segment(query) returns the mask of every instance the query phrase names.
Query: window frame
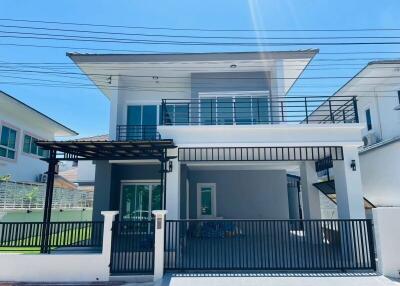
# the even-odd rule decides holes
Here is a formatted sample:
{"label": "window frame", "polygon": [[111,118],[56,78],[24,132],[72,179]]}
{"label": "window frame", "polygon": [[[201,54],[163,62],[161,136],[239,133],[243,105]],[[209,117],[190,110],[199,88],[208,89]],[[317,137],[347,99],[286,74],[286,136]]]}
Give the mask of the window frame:
{"label": "window frame", "polygon": [[365,121],[367,128],[367,130],[368,132],[372,130],[373,129],[372,118],[371,109],[370,107],[366,107],[364,110],[365,117]]}
{"label": "window frame", "polygon": [[[37,136],[29,132],[25,131],[23,133],[22,142],[21,147],[22,145],[21,152],[22,154],[36,158],[46,158],[46,156],[44,155],[39,155],[39,153],[40,147],[36,146],[36,153],[33,153],[31,152],[32,148],[32,139],[36,139],[36,141],[39,141],[44,139],[39,136]],[[27,152],[24,150],[25,144],[25,136],[29,136],[31,139],[30,143],[29,152]],[[45,152],[47,151],[45,150],[41,149]],[[48,154],[48,151],[47,152]]]}
{"label": "window frame", "polygon": [[[0,144],[0,148],[1,147],[6,149],[6,157],[0,156],[0,160],[8,161],[12,162],[16,162],[18,157],[19,142],[20,128],[17,127],[9,123],[4,121],[0,121],[0,141],[3,128],[4,127],[5,127],[14,131],[15,131],[16,134],[15,139],[15,144],[14,148],[9,148],[11,147],[5,146]],[[11,158],[7,157],[7,151],[10,150],[14,152],[14,158]]]}

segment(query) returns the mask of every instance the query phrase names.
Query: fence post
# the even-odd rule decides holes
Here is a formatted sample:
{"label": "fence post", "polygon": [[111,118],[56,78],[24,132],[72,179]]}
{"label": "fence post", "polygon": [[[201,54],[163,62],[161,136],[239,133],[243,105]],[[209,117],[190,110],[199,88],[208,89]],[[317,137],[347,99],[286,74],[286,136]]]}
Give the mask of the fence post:
{"label": "fence post", "polygon": [[102,211],[101,213],[104,217],[103,237],[102,250],[102,255],[105,260],[105,262],[107,266],[109,274],[110,273],[111,251],[112,235],[112,231],[113,221],[115,220],[115,216],[120,212],[117,211]]}
{"label": "fence post", "polygon": [[168,211],[166,210],[155,210],[151,212],[155,217],[155,229],[154,252],[154,281],[158,281],[158,280],[162,279],[164,272],[164,249],[165,227],[165,218]]}

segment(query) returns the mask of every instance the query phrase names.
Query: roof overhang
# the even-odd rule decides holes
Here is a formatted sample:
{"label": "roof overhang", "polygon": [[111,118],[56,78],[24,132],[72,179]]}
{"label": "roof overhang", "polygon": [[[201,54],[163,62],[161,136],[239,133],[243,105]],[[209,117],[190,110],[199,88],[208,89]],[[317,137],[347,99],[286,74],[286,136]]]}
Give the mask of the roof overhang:
{"label": "roof overhang", "polygon": [[165,160],[166,159],[166,150],[169,149],[176,148],[173,141],[169,139],[164,140],[144,141],[39,141],[35,144],[46,150],[55,150],[58,154],[57,159],[70,161],[75,160],[146,160],[150,159]]}
{"label": "roof overhang", "polygon": [[67,127],[33,108],[12,96],[0,90],[0,113],[3,110],[5,113],[11,111],[14,116],[21,117],[22,120],[32,123],[34,119],[40,127],[44,127],[52,132],[56,136],[71,136],[78,135],[77,132]]}
{"label": "roof overhang", "polygon": [[[281,67],[283,71],[278,77],[283,77],[284,91],[287,92],[302,73],[309,63],[318,52],[315,48],[310,50],[290,51],[252,52],[201,53],[155,54],[89,54],[67,53],[67,55],[102,91],[106,96],[110,97],[113,91],[118,85],[116,78],[127,76],[133,87],[142,89],[149,88],[155,89],[166,84],[170,84],[174,87],[173,83],[186,84],[190,84],[190,77],[192,73],[211,72],[269,72],[274,70],[277,66]],[[153,77],[157,78],[156,83]]]}

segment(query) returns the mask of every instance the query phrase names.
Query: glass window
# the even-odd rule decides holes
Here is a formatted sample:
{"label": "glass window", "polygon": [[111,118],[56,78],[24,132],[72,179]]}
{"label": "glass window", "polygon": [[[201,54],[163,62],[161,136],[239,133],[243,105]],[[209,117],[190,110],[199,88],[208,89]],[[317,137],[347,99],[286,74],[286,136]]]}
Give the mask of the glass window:
{"label": "glass window", "polygon": [[26,153],[29,153],[30,151],[31,140],[32,138],[30,136],[26,135],[24,137],[23,151]]}
{"label": "glass window", "polygon": [[200,112],[201,124],[204,125],[214,125],[216,122],[216,99],[201,99],[200,102]]}
{"label": "glass window", "polygon": [[201,215],[212,215],[212,189],[209,187],[203,187],[201,190]]}
{"label": "glass window", "polygon": [[36,143],[38,140],[38,139],[26,134],[24,136],[23,148],[23,152],[30,154],[37,155],[41,157],[48,157],[48,150],[43,150],[42,148],[38,147]]}
{"label": "glass window", "polygon": [[251,98],[249,97],[236,97],[235,102],[235,120],[236,124],[240,125],[241,124],[251,124],[252,122],[252,111]]}
{"label": "glass window", "polygon": [[5,157],[10,159],[14,159],[15,157],[16,139],[17,131],[9,127],[3,126],[2,128],[0,142],[0,155],[1,157]]}
{"label": "glass window", "polygon": [[221,97],[217,99],[217,124],[222,125],[232,125],[233,123],[233,98],[231,97]]}
{"label": "glass window", "polygon": [[188,104],[176,104],[175,107],[175,124],[180,125],[184,125],[189,123],[189,108]]}
{"label": "glass window", "polygon": [[370,130],[372,129],[372,125],[371,114],[369,107],[368,109],[366,109],[365,113],[366,119],[367,129]]}
{"label": "glass window", "polygon": [[269,108],[268,98],[264,97],[253,97],[252,100],[252,106],[253,122],[256,123],[269,123],[269,115],[268,106]]}

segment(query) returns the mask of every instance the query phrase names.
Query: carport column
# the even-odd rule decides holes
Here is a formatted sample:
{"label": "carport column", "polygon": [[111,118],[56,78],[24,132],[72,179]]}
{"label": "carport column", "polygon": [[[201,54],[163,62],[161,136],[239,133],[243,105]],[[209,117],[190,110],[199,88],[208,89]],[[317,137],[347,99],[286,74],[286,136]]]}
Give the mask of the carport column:
{"label": "carport column", "polygon": [[103,237],[102,250],[102,254],[106,267],[108,270],[108,275],[110,275],[110,268],[109,268],[111,256],[112,234],[112,226],[115,219],[115,216],[120,212],[116,211],[103,211],[100,213],[104,216]]}
{"label": "carport column", "polygon": [[340,219],[365,219],[365,211],[363,203],[363,197],[358,150],[357,146],[343,146],[343,156],[344,160],[340,161],[333,161],[333,169],[337,201],[338,217]]}
{"label": "carport column", "polygon": [[318,178],[315,169],[315,161],[306,161],[301,163],[300,169],[301,181],[301,186],[303,207],[304,219],[321,219],[320,198],[319,190],[313,186],[313,182],[314,183],[318,182]]}
{"label": "carport column", "polygon": [[[170,160],[166,167],[168,171],[171,165],[172,170],[167,173],[166,176],[166,210],[168,210],[168,219],[179,219],[180,194],[179,190],[180,180],[180,168],[179,163],[177,158]],[[176,156],[177,148],[172,150],[168,150],[168,156]]]}
{"label": "carport column", "polygon": [[158,281],[163,278],[164,270],[164,249],[165,227],[165,218],[168,211],[164,210],[155,210],[151,212],[155,217],[155,229],[154,252],[154,273],[153,280]]}

